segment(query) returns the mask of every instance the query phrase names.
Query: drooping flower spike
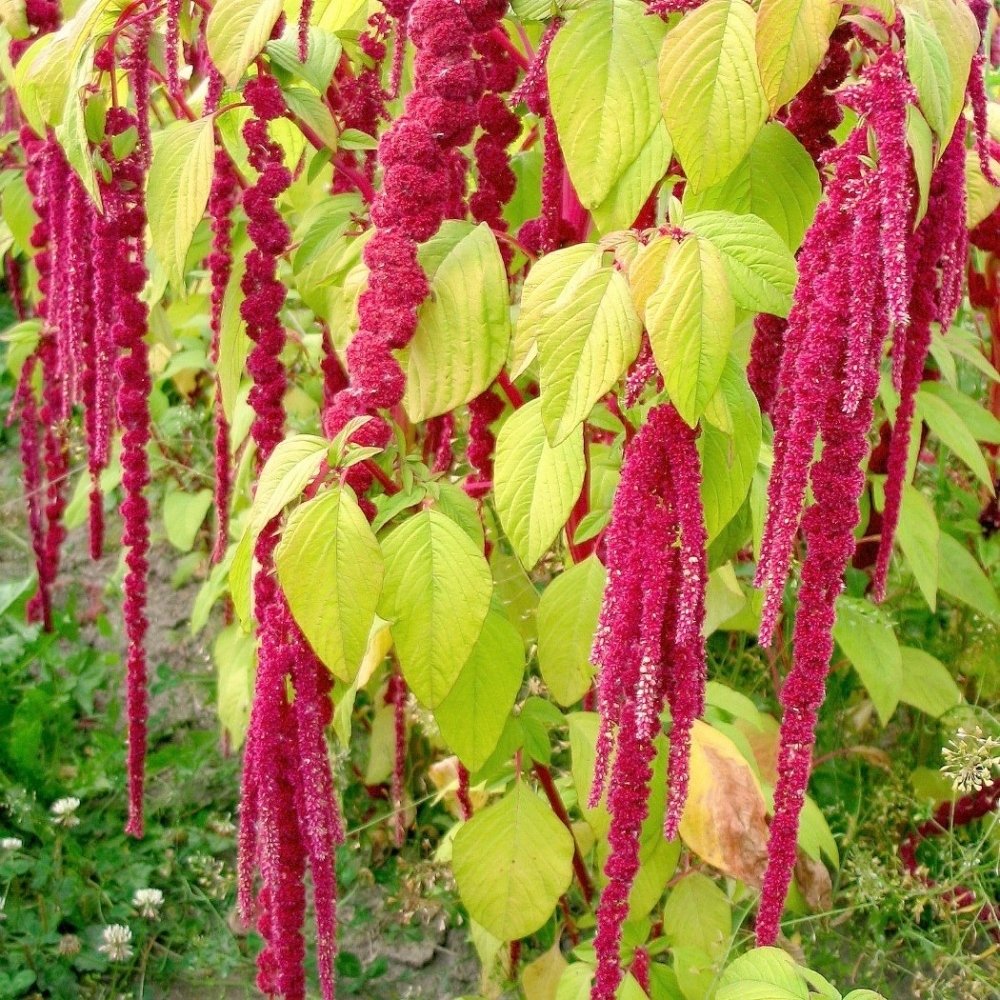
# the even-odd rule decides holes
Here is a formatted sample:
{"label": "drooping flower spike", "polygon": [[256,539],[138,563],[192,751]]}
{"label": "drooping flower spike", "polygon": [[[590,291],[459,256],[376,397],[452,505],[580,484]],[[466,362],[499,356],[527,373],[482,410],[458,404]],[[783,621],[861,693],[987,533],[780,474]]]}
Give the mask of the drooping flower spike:
{"label": "drooping flower spike", "polygon": [[660,716],[667,702],[671,710],[668,805],[663,826],[668,837],[675,837],[686,797],[690,732],[694,721],[704,711],[704,597],[707,578],[704,522],[700,497],[700,464],[693,431],[668,403],[651,410],[646,422],[628,446],[605,540],[607,580],[591,659],[598,668],[598,705],[601,715],[590,804],[596,807],[606,789],[612,818],[605,886],[598,910],[595,943],[597,961],[592,1000],[612,1000],[622,977],[619,949],[629,896],[639,865],[639,837],[648,812],[649,785],[656,738],[662,731]]}

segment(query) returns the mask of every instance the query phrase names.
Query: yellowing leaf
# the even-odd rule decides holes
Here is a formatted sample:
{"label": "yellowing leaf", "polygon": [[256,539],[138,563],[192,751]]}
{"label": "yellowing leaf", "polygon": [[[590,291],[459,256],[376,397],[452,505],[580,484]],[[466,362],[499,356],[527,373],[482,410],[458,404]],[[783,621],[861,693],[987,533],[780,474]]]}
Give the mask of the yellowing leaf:
{"label": "yellowing leaf", "polygon": [[539,357],[542,417],[550,445],[558,445],[589,416],[593,407],[624,373],[637,354],[641,343],[641,323],[633,305],[625,277],[610,265],[602,265],[597,254],[591,254],[569,278],[551,304],[542,310],[536,334]]}
{"label": "yellowing leaf", "polygon": [[431,293],[419,309],[417,330],[400,359],[408,379],[404,403],[409,417],[414,423],[448,412],[476,397],[493,382],[507,355],[510,333],[507,275],[494,236],[486,222],[474,228],[465,222],[447,221],[436,236],[421,247],[419,259],[430,279]]}
{"label": "yellowing leaf", "polygon": [[685,844],[704,861],[721,871],[752,886],[760,886],[767,859],[768,826],[765,820],[766,804],[759,780],[753,770],[730,739],[703,722],[696,721],[692,733],[689,792],[680,825],[680,835]]}
{"label": "yellowing leaf", "polygon": [[372,530],[352,494],[346,489],[335,487],[294,509],[284,528],[274,558],[279,580],[294,617],[313,650],[334,675],[348,683],[354,679],[365,655],[383,578],[382,554]]}
{"label": "yellowing leaf", "polygon": [[557,940],[552,947],[526,966],[522,974],[522,984],[525,1000],[558,1000],[557,992],[561,978],[568,965],[561,951],[560,944]]}
{"label": "yellowing leaf", "polygon": [[147,200],[150,234],[153,249],[175,287],[182,287],[185,259],[196,229],[204,214],[211,188],[214,154],[214,134],[212,118],[203,118],[192,122],[178,122],[155,136],[147,186]]}
{"label": "yellowing leaf", "polygon": [[278,444],[265,464],[260,474],[251,510],[250,531],[255,536],[290,502],[298,497],[306,486],[317,473],[328,451],[329,442],[324,438],[313,435],[294,435]]}
{"label": "yellowing leaf", "polygon": [[207,46],[213,63],[231,87],[235,87],[250,64],[263,49],[282,10],[282,0],[259,0],[253,3],[242,0],[217,0],[209,16],[206,33]]}
{"label": "yellowing leaf", "polygon": [[688,15],[668,34],[662,48],[659,63],[660,98],[668,131],[691,186],[699,191],[724,179],[744,158],[768,116],[768,106],[755,55],[756,14],[749,5],[738,0],[712,0]]}
{"label": "yellowing leaf", "polygon": [[483,624],[482,630],[450,692],[434,710],[434,716],[444,740],[471,773],[484,765],[497,746],[523,680],[524,668],[524,645],[518,632],[502,613],[491,609]]}
{"label": "yellowing leaf", "polygon": [[497,438],[495,469],[495,500],[501,523],[517,555],[526,568],[531,569],[547,550],[565,523],[583,486],[585,467],[582,426],[576,427],[561,444],[553,448],[548,442],[541,416],[541,400],[532,400],[513,412],[502,426]]}
{"label": "yellowing leaf", "polygon": [[595,555],[580,563],[571,566],[552,580],[542,593],[538,608],[538,658],[540,672],[554,699],[561,705],[568,706],[582,698],[592,683],[594,670],[590,663],[591,647],[601,605],[605,581],[605,569]]}
{"label": "yellowing leaf", "polygon": [[570,177],[584,207],[593,208],[601,203],[637,157],[659,121],[656,103],[657,85],[656,58],[666,29],[662,21],[648,15],[643,6],[630,0],[607,0],[573,13],[554,40],[546,65],[551,107]]}
{"label": "yellowing leaf", "polygon": [[439,511],[425,509],[411,516],[385,539],[382,546],[385,562],[385,578],[378,613],[389,622],[404,677],[418,699],[432,709],[439,705],[452,689],[481,632],[490,604],[493,580],[482,552],[459,526]]}
{"label": "yellowing leaf", "polygon": [[772,112],[789,102],[813,76],[827,51],[829,38],[840,16],[841,5],[830,0],[761,0],[756,33],[756,51],[764,90]]}
{"label": "yellowing leaf", "polygon": [[520,781],[503,799],[478,813],[458,831],[453,848],[452,867],[461,898],[473,919],[496,937],[504,941],[517,940],[539,929],[547,920],[572,879],[573,840],[571,835],[545,802]]}
{"label": "yellowing leaf", "polygon": [[693,235],[671,245],[665,256],[658,286],[645,303],[645,320],[654,356],[671,400],[684,420],[693,427],[719,385],[735,326],[735,306],[721,254],[709,240]]}

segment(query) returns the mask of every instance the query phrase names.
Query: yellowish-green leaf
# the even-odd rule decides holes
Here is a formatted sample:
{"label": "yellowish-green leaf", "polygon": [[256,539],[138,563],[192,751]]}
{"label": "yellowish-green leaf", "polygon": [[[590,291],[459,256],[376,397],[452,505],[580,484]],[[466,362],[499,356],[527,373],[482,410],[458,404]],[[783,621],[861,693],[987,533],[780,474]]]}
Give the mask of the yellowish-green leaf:
{"label": "yellowish-green leaf", "polygon": [[351,493],[346,489],[335,487],[294,509],[284,528],[274,556],[278,577],[292,613],[314,651],[335,676],[349,684],[358,672],[367,648],[384,575],[381,550],[368,522]]}
{"label": "yellowish-green leaf", "polygon": [[244,628],[248,628],[253,611],[252,604],[252,585],[254,536],[246,529],[235,549],[228,575],[229,588],[234,608]]}
{"label": "yellowish-green leaf", "polygon": [[917,8],[903,7],[906,35],[905,56],[908,76],[916,89],[921,110],[931,128],[940,136],[946,134],[949,126],[949,101],[951,89],[951,67],[942,41],[937,34],[934,26]]}
{"label": "yellowish-green leaf", "polygon": [[559,446],[553,447],[548,443],[541,415],[541,400],[532,400],[512,413],[501,428],[497,441],[495,471],[495,499],[501,523],[519,558],[528,570],[534,566],[550,546],[568,518],[583,485],[585,469],[582,427],[577,427]]}
{"label": "yellowish-green leaf", "polygon": [[942,532],[939,541],[940,564],[938,586],[942,592],[966,604],[985,616],[1000,623],[1000,599],[993,585],[976,559],[963,544],[947,533]]}
{"label": "yellowish-green leaf", "polygon": [[927,498],[914,487],[908,484],[903,487],[899,522],[896,534],[896,539],[921,592],[931,610],[935,610],[939,573],[939,543],[940,531],[935,515],[933,506]]}
{"label": "yellowish-green leaf", "polygon": [[837,601],[837,616],[833,631],[834,638],[860,677],[873,702],[883,725],[887,723],[898,705],[904,685],[901,654],[891,622],[879,611],[866,601],[842,597]]}
{"label": "yellowish-green leaf", "polygon": [[675,149],[691,185],[698,192],[726,178],[746,155],[768,116],[769,109],[755,55],[756,14],[749,5],[738,0],[712,0],[686,16],[668,35],[662,47],[659,63],[660,94],[664,118]]}
{"label": "yellowish-green leaf", "polygon": [[560,944],[557,940],[551,948],[525,967],[522,976],[522,986],[525,1000],[558,1000],[558,989],[563,974],[568,966],[561,950]]}
{"label": "yellowish-green leaf", "polygon": [[285,31],[280,39],[272,40],[267,43],[267,51],[273,60],[285,69],[309,83],[319,92],[324,92],[329,87],[332,76],[342,54],[342,45],[340,39],[330,31],[314,27],[309,29],[307,61],[303,64],[298,60],[298,18],[288,21]]}
{"label": "yellowish-green leaf", "polygon": [[[971,149],[966,156],[966,181],[967,185],[966,220],[967,227],[972,229],[986,219],[1000,204],[1000,189],[992,184],[983,174],[977,152]],[[995,158],[990,158],[995,173],[1000,171],[1000,162]]]}
{"label": "yellowish-green leaf", "polygon": [[969,428],[943,397],[937,394],[919,391],[917,397],[917,414],[927,423],[934,435],[961,459],[989,490],[993,490],[993,481],[982,450]]}
{"label": "yellowish-green leaf", "polygon": [[251,344],[240,309],[244,297],[241,284],[245,269],[245,255],[234,253],[233,266],[224,296],[220,325],[219,356],[216,368],[224,413],[228,422],[232,424],[235,412],[237,398]]}
{"label": "yellowish-green leaf", "polygon": [[163,502],[163,514],[164,526],[168,541],[181,552],[191,552],[198,532],[213,502],[213,491],[207,488],[191,494],[179,488],[168,492]]}
{"label": "yellowish-green leaf", "polygon": [[418,699],[432,709],[440,705],[452,689],[480,635],[489,608],[492,590],[492,577],[483,553],[458,525],[438,510],[426,509],[411,516],[384,540],[385,577],[378,613],[389,622],[404,677]]}
{"label": "yellowish-green leaf", "polygon": [[550,100],[560,142],[573,185],[585,207],[594,208],[606,199],[612,188],[638,156],[659,121],[656,98],[657,90],[657,57],[666,27],[659,18],[649,17],[643,5],[632,0],[608,0],[573,13],[554,40],[546,66]]}
{"label": "yellowish-green leaf", "polygon": [[721,958],[730,944],[732,933],[732,908],[724,892],[706,875],[694,870],[677,882],[671,890],[663,911],[663,931],[672,947],[695,947],[716,959]]}
{"label": "yellowish-green leaf", "polygon": [[610,265],[603,265],[598,254],[591,254],[569,278],[549,307],[543,310],[536,334],[539,356],[542,416],[549,442],[557,446],[588,417],[594,406],[624,373],[637,354],[640,346],[642,325],[634,307],[627,282],[621,272]]}
{"label": "yellowish-green leaf", "polygon": [[669,135],[663,122],[659,121],[635,160],[628,166],[604,200],[593,208],[591,214],[598,231],[602,234],[631,227],[656,185],[666,174],[673,150]]}
{"label": "yellowish-green leaf", "polygon": [[26,0],[0,0],[0,22],[14,40],[29,37],[31,29],[26,16]]}
{"label": "yellowish-green leaf", "polygon": [[605,581],[605,569],[595,555],[571,566],[553,579],[543,592],[538,607],[538,658],[541,674],[553,697],[559,704],[567,706],[577,702],[590,688],[595,673],[590,661],[591,648],[600,610]]}
{"label": "yellowish-green leaf", "polygon": [[900,700],[919,709],[935,719],[964,701],[954,678],[942,662],[923,650],[905,646],[901,648],[903,673],[905,680],[900,696]]}
{"label": "yellowish-green leaf", "polygon": [[691,234],[677,244],[672,241],[665,255],[658,285],[645,303],[645,320],[654,356],[671,399],[683,419],[693,427],[719,385],[735,326],[735,306],[721,253],[709,240]]}
{"label": "yellowish-green leaf", "polygon": [[249,3],[244,0],[217,0],[209,16],[206,34],[208,49],[213,63],[231,87],[235,87],[245,71],[263,49],[282,10],[282,0],[261,0]]}
{"label": "yellowish-green leaf", "polygon": [[686,188],[683,200],[684,211],[691,213],[709,210],[724,210],[740,214],[752,214],[761,218],[776,230],[791,250],[797,250],[812,219],[821,195],[820,179],[812,159],[798,140],[781,123],[771,122],[763,127],[747,155],[724,181],[701,192]]}
{"label": "yellowish-green leaf", "polygon": [[480,634],[451,691],[434,710],[434,716],[445,742],[458,756],[469,771],[474,772],[483,766],[496,748],[520,689],[524,672],[524,644],[518,632],[502,612],[491,609],[485,620]]}
{"label": "yellowish-green leaf", "polygon": [[259,477],[251,511],[250,530],[255,537],[290,502],[298,498],[308,483],[314,478],[327,454],[330,443],[324,438],[313,435],[294,435],[278,444],[268,459]]}
{"label": "yellowish-green leaf", "polygon": [[471,917],[497,938],[507,941],[520,939],[539,929],[548,919],[572,879],[573,838],[546,804],[521,781],[498,802],[479,812],[459,830],[454,842],[452,867],[461,898]]}
{"label": "yellowish-green leaf", "polygon": [[929,201],[930,186],[934,163],[934,143],[932,131],[926,120],[917,108],[910,105],[907,109],[907,141],[914,159],[915,172],[917,176],[919,197],[917,212],[914,225],[918,225],[926,214]]}
{"label": "yellowish-green leaf", "polygon": [[252,699],[256,644],[254,637],[246,633],[235,623],[221,630],[213,645],[213,658],[217,673],[217,690],[216,701],[219,718],[227,736],[230,749],[236,751],[242,745],[249,722]]}
{"label": "yellowish-green leaf", "polygon": [[446,222],[437,235],[421,247],[418,259],[430,278],[431,293],[419,309],[416,333],[400,356],[407,378],[404,405],[412,422],[422,421],[450,411],[481,394],[495,378],[506,358],[510,336],[507,274],[494,235],[486,222],[474,228],[465,222]]}
{"label": "yellowish-green leaf", "polygon": [[329,108],[319,94],[303,87],[287,87],[283,92],[288,107],[298,120],[325,144],[330,150],[336,150],[338,143],[338,127]]}
{"label": "yellowish-green leaf", "polygon": [[754,215],[736,215],[730,212],[706,211],[687,216],[684,223],[685,228],[709,240],[721,253],[731,291],[736,304],[751,311],[764,312],[783,317],[789,313],[797,274],[795,259],[779,234],[765,221]]}
{"label": "yellowish-green leaf", "polygon": [[192,122],[179,122],[155,135],[147,186],[147,201],[151,242],[155,253],[173,285],[178,288],[183,284],[185,259],[195,231],[205,212],[211,187],[214,155],[214,134],[212,118],[203,118]]}
{"label": "yellowish-green leaf", "polygon": [[829,38],[839,18],[841,5],[830,0],[761,0],[756,35],[756,51],[764,90],[772,112],[789,102],[813,76],[822,61],[828,47]]}

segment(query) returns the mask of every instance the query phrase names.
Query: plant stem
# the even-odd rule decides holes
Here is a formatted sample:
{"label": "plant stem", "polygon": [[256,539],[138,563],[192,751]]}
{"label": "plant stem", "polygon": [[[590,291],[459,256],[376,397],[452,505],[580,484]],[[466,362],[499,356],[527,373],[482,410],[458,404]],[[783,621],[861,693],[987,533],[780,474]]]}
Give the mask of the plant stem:
{"label": "plant stem", "polygon": [[567,829],[573,839],[573,868],[580,886],[584,898],[589,905],[592,901],[594,893],[593,884],[579,850],[572,828],[572,823],[556,788],[551,773],[548,768],[537,762],[534,765],[534,772],[555,814]]}

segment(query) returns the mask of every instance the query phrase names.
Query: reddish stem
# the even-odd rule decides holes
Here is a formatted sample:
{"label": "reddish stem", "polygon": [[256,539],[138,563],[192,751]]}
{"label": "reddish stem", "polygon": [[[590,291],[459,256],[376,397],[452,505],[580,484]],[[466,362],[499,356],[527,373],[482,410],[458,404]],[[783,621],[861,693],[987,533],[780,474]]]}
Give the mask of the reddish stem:
{"label": "reddish stem", "polygon": [[584,898],[589,905],[592,901],[594,893],[592,881],[582,858],[574,835],[570,818],[556,788],[550,771],[543,765],[536,762],[533,769],[546,796],[554,812],[573,837],[573,868],[580,886]]}
{"label": "reddish stem", "polygon": [[496,384],[500,387],[514,408],[517,409],[521,407],[525,401],[520,391],[512,381],[506,371],[501,370],[496,380]]}

